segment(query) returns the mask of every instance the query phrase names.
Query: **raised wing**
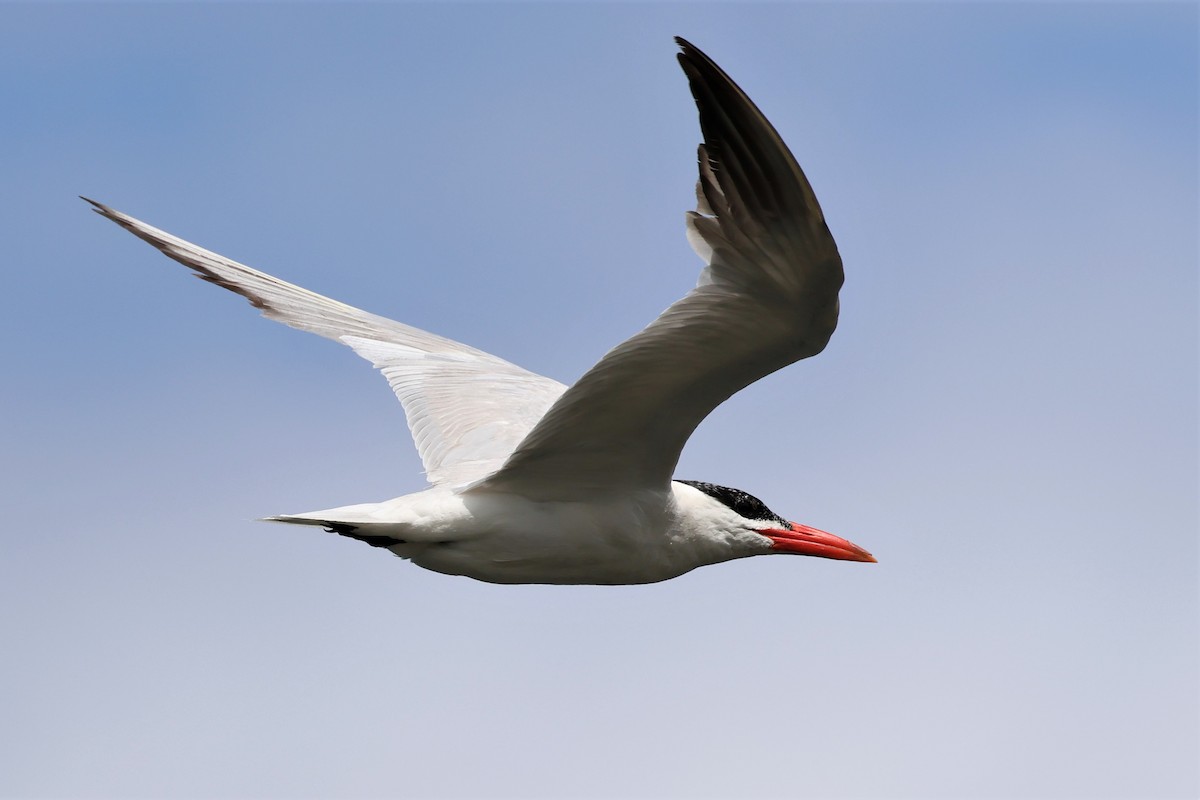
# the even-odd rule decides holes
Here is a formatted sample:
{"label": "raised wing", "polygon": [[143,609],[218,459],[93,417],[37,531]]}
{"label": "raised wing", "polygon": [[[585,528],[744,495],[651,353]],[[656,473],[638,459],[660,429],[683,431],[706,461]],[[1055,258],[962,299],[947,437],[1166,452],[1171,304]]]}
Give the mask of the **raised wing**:
{"label": "raised wing", "polygon": [[498,472],[481,485],[548,499],[567,499],[605,492],[667,487],[684,444],[698,424],[720,403],[759,378],[823,350],[836,326],[839,290],[843,281],[842,262],[810,184],[777,132],[742,90],[716,64],[691,44],[679,38],[679,57],[698,107],[704,142],[699,149],[698,209],[688,213],[688,239],[707,264],[696,287],[641,332],[609,352],[553,405]]}
{"label": "raised wing", "polygon": [[499,358],[454,341],[361,310],[304,289],[204,249],[89,199],[96,211],[191,269],[200,277],[245,297],[268,318],[347,344],[382,371],[402,405],[430,483],[457,487],[480,479],[498,468],[566,387],[556,381],[525,370]]}

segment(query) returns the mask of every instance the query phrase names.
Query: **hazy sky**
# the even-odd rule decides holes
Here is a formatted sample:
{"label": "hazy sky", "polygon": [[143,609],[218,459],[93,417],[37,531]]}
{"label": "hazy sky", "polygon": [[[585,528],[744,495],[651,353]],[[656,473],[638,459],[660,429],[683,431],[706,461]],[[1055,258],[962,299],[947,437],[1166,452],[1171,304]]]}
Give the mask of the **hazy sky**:
{"label": "hazy sky", "polygon": [[[1198,793],[1197,403],[1198,15],[1196,4],[114,5],[0,5],[0,131],[4,259],[0,609],[0,796],[141,798],[292,797],[517,798],[1192,798]],[[670,36],[687,36],[732,74],[782,132],[811,178],[845,259],[842,324],[826,352],[743,391],[699,428],[678,474],[748,489],[781,514],[849,537],[878,555],[877,566],[798,558],[744,559],[643,588],[499,587],[424,572],[384,553],[322,532],[255,523],[258,516],[389,498],[424,486],[402,414],[384,381],[349,350],[270,322],[86,209],[83,193],[224,254],[339,299],[462,340],[568,383],[692,285],[701,265],[684,241],[683,214],[694,203],[696,117]]]}

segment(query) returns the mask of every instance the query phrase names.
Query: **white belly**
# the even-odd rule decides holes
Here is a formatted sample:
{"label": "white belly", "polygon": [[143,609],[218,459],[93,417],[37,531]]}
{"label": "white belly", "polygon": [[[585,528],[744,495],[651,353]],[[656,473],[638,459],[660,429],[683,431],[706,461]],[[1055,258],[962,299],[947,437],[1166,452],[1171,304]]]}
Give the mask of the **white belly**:
{"label": "white belly", "polygon": [[698,565],[686,544],[673,535],[673,513],[666,494],[649,492],[612,503],[534,502],[510,494],[485,494],[456,497],[463,507],[454,538],[395,551],[422,567],[442,573],[461,575],[493,583],[609,584],[650,583],[674,577]]}

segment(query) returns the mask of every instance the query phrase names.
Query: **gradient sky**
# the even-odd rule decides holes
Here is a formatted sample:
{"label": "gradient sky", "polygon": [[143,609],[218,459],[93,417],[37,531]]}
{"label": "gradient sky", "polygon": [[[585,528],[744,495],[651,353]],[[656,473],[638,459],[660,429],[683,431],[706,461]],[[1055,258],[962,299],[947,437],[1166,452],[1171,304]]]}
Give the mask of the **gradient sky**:
{"label": "gradient sky", "polygon": [[[1198,794],[1197,404],[1198,14],[1195,4],[115,5],[0,5],[0,130],[5,290],[0,591],[0,797],[134,798],[295,797],[516,798],[1184,798]],[[692,206],[698,124],[670,36],[687,36],[732,74],[774,122],[812,179],[846,263],[841,325],[826,353],[754,385],[712,414],[685,451],[678,475],[747,489],[784,515],[849,537],[880,557],[877,566],[798,558],[744,559],[645,587],[500,587],[425,572],[377,550],[316,531],[255,523],[263,515],[383,499],[422,488],[421,468],[387,384],[348,349],[261,319],[241,299],[203,284],[75,199],[83,193],[226,255],[350,303],[461,340],[568,383],[691,286],[701,265],[684,241],[683,212]]]}

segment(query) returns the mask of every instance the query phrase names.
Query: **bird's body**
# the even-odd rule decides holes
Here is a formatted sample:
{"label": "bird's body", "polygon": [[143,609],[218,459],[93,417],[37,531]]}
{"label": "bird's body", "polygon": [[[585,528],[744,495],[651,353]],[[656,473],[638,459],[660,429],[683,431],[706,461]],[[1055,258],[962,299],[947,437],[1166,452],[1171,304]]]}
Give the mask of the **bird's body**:
{"label": "bird's body", "polygon": [[481,489],[458,491],[435,488],[380,503],[356,505],[272,519],[279,521],[318,525],[388,550],[432,571],[497,583],[614,584],[650,583],[672,578],[703,565],[771,551],[771,541],[744,528],[738,515],[688,484],[673,480],[667,492],[649,489],[584,500],[531,500],[519,494]]}
{"label": "bird's body", "polygon": [[459,343],[353,308],[239,264],[95,202],[96,210],[212,282],[245,297],[266,316],[346,344],[382,371],[402,404],[432,488],[392,500],[268,518],[273,521],[318,526],[390,551],[430,570],[497,583],[630,584],[667,580],[704,565],[757,554],[788,553],[873,562],[869,553],[837,536],[784,520],[745,492],[705,483],[671,479],[680,451],[697,424],[730,395],[772,371],[822,351],[836,325],[842,262],[808,182],[777,133],[743,92],[703,53],[680,39],[680,59],[697,100],[706,142],[701,145],[697,211],[688,213],[688,238],[707,264],[698,285],[643,331],[612,350],[571,388]]}

